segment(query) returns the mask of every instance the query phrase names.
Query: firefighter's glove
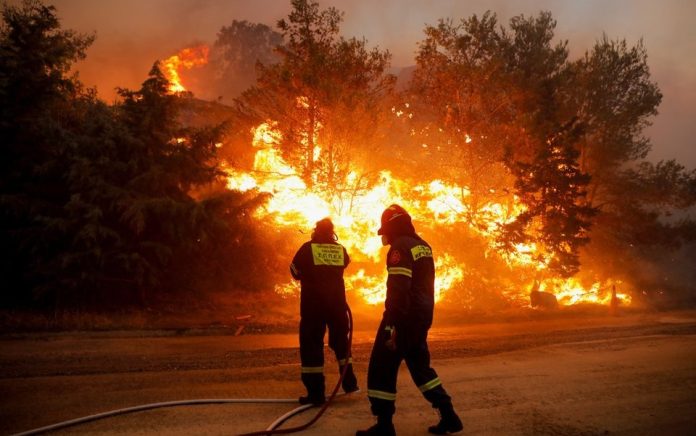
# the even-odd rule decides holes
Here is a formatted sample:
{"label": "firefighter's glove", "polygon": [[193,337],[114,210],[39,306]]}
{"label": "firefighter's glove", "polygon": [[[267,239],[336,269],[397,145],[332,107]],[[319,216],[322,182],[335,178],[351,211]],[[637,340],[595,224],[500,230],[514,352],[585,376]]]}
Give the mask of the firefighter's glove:
{"label": "firefighter's glove", "polygon": [[397,334],[396,330],[394,326],[388,326],[384,328],[389,332],[389,336],[385,344],[388,350],[392,351],[392,352],[396,351],[397,347],[396,341],[397,335]]}

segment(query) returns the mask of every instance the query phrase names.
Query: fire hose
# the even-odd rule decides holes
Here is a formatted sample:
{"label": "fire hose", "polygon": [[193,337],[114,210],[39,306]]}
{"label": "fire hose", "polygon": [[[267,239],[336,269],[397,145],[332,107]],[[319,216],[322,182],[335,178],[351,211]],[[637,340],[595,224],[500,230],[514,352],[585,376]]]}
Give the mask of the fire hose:
{"label": "fire hose", "polygon": [[[321,408],[311,420],[304,424],[298,426],[285,429],[275,429],[241,434],[237,436],[260,436],[278,434],[287,434],[301,431],[307,429],[317,421],[323,414],[329,406],[332,401],[336,396],[349,367],[351,355],[353,328],[352,312],[348,306],[346,306],[349,323],[349,327],[347,341],[347,350],[346,363],[334,388],[331,394]],[[302,411],[307,410],[302,408],[307,406],[311,407],[311,404],[294,409],[299,413]],[[292,414],[288,416],[288,418],[293,415]]]}
{"label": "fire hose", "polygon": [[188,400],[164,402],[153,403],[114,410],[65,421],[20,433],[15,434],[11,436],[24,436],[35,435],[97,420],[119,415],[159,408],[187,405],[234,403],[296,403],[297,399],[196,399],[192,400]]}
{"label": "fire hose", "polygon": [[[114,416],[159,408],[189,405],[214,404],[226,404],[230,403],[245,404],[292,403],[296,403],[298,399],[275,399],[251,398],[249,399],[201,399],[161,402],[147,404],[114,410],[65,421],[15,434],[10,436],[25,436],[36,435]],[[240,435],[238,436],[257,436],[277,434],[286,434],[301,431],[311,426],[321,417],[337,394],[348,368],[346,364],[330,396],[314,417],[305,424],[295,427],[284,429],[277,429],[281,424],[291,417],[316,406],[312,404],[303,405],[292,410],[279,417],[264,430]],[[347,361],[351,356],[353,326],[352,313],[348,307],[347,314],[349,318],[348,347]]]}

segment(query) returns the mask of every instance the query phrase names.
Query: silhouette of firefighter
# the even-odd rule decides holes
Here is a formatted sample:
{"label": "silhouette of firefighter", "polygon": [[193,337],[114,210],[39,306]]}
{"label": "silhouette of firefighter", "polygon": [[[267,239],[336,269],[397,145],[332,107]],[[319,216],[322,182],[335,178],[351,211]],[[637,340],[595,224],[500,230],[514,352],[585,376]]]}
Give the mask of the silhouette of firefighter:
{"label": "silhouette of firefighter", "polygon": [[324,338],[327,327],[329,332],[329,346],[335,353],[339,366],[339,372],[348,366],[342,385],[343,390],[347,393],[359,390],[357,380],[354,374],[348,346],[349,325],[348,306],[346,300],[343,273],[350,261],[348,254],[344,247],[338,243],[333,224],[328,217],[317,222],[310,241],[303,244],[294,257],[290,266],[292,276],[301,282],[300,323],[300,331],[301,379],[307,390],[307,395],[299,398],[301,404],[321,404],[325,402],[324,353]]}
{"label": "silhouette of firefighter", "polygon": [[415,231],[408,213],[399,205],[392,205],[383,212],[378,234],[382,236],[382,244],[391,246],[387,256],[387,291],[384,314],[375,338],[368,369],[368,395],[372,412],[377,418],[377,423],[368,429],[356,432],[356,435],[396,435],[392,420],[395,409],[397,374],[401,363],[404,359],[413,380],[423,395],[440,414],[441,418],[438,424],[429,427],[429,433],[444,434],[462,430],[463,426],[452,405],[451,399],[445,390],[434,369],[430,367],[430,357],[427,341],[428,331],[433,321],[434,297],[434,261],[431,247]]}

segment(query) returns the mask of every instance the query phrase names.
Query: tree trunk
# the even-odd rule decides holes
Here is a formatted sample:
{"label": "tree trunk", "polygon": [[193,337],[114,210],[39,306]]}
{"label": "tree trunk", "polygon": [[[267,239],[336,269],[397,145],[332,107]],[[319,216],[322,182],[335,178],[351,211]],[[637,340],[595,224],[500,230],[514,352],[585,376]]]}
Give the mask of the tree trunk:
{"label": "tree trunk", "polygon": [[314,164],[314,134],[316,123],[316,106],[313,101],[310,101],[308,126],[307,131],[307,143],[306,158],[305,179],[308,189],[313,189]]}

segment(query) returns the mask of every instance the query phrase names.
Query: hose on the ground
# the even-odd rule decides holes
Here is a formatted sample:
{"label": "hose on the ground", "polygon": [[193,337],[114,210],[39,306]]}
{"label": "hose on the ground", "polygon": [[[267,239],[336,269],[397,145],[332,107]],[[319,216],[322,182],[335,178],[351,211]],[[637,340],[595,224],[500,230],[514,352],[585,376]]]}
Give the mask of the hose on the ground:
{"label": "hose on the ground", "polygon": [[311,404],[306,404],[291,410],[277,418],[277,419],[266,428],[266,432],[275,429],[283,423],[290,418],[311,408],[315,406]]}
{"label": "hose on the ground", "polygon": [[237,403],[245,404],[252,403],[296,403],[297,399],[273,399],[252,398],[248,399],[200,399],[176,401],[152,403],[109,411],[61,422],[12,435],[13,436],[26,436],[35,435],[97,420],[109,417],[141,411],[159,408],[189,405],[214,404]]}
{"label": "hose on the ground", "polygon": [[[199,399],[153,403],[114,410],[65,421],[15,434],[10,436],[31,436],[109,417],[158,408],[190,405],[235,403],[242,404],[257,403],[261,404],[268,403],[296,403],[298,399],[274,399],[253,398],[249,399]],[[336,395],[348,368],[348,364],[346,364],[336,385],[331,395],[317,414],[312,420],[301,426],[280,430],[275,429],[289,418],[314,406],[310,404],[298,407],[277,418],[266,430],[247,434],[241,436],[284,434],[300,431],[306,429],[319,419]],[[349,319],[348,348],[347,361],[351,356],[351,352],[353,325],[352,314],[348,307],[347,311]]]}
{"label": "hose on the ground", "polygon": [[[317,421],[321,417],[337,394],[340,387],[350,365],[351,355],[353,328],[353,324],[352,313],[349,307],[347,307],[347,313],[349,321],[349,327],[347,341],[347,350],[346,363],[336,384],[331,394],[317,413],[311,420],[304,424],[298,426],[285,429],[273,429],[241,434],[237,436],[268,436],[276,434],[287,434],[301,431],[307,429]],[[289,417],[306,410],[300,407],[288,413]]]}

